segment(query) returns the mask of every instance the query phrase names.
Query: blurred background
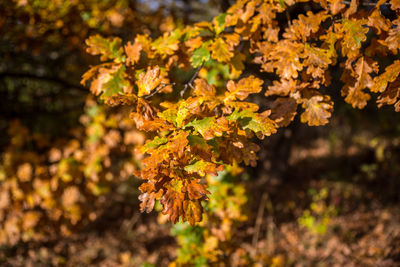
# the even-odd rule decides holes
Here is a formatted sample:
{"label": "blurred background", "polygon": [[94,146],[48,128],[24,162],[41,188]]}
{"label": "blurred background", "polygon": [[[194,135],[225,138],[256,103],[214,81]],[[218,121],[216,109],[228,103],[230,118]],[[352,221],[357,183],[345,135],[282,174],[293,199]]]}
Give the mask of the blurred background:
{"label": "blurred background", "polygon": [[[80,82],[81,76],[91,65],[98,64],[98,59],[86,53],[85,39],[92,35],[118,36],[126,43],[139,33],[157,36],[173,27],[174,23],[190,23],[211,19],[228,8],[234,2],[227,0],[178,1],[134,0],[6,0],[0,2],[0,168],[0,262],[2,266],[141,266],[318,266],[396,266],[400,264],[400,165],[400,118],[391,107],[377,108],[373,100],[362,110],[356,110],[344,102],[339,90],[330,92],[336,106],[330,124],[322,127],[309,127],[300,123],[298,118],[288,127],[258,143],[262,146],[257,167],[244,169],[243,173],[234,176],[225,172],[216,177],[209,177],[211,197],[207,207],[207,222],[195,227],[184,224],[171,225],[157,212],[139,214],[138,187],[141,182],[132,175],[143,156],[135,150],[147,137],[136,129],[129,117],[130,107],[110,108],[98,101]],[[250,61],[244,71],[263,78],[268,86],[271,77],[259,72]],[[292,18],[313,7],[302,6],[290,10]],[[338,70],[333,70],[333,88],[341,88]],[[264,100],[255,97],[254,101],[262,105]]]}

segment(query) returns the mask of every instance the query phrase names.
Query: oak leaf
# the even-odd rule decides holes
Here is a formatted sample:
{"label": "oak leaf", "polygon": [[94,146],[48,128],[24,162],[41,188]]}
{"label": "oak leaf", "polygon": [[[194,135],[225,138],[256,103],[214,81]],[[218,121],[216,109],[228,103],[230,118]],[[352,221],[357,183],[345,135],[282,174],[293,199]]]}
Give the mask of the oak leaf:
{"label": "oak leaf", "polygon": [[199,160],[197,160],[193,163],[189,165],[185,166],[184,170],[188,173],[191,174],[196,173],[200,175],[201,176],[205,176],[206,174],[215,175],[213,176],[217,175],[218,170],[219,171],[222,171],[223,167],[221,164],[218,168],[217,165],[214,163],[205,161],[201,159]]}
{"label": "oak leaf", "polygon": [[270,136],[272,134],[276,132],[277,125],[274,121],[269,118],[270,112],[272,111],[268,110],[262,113],[256,113],[249,110],[244,110],[240,111],[237,108],[227,119],[230,121],[237,121],[242,128],[244,130],[248,129],[256,134],[258,138],[262,139],[266,136]]}
{"label": "oak leaf", "polygon": [[331,116],[331,113],[333,108],[333,104],[330,100],[330,97],[326,95],[315,95],[308,99],[303,99],[302,107],[306,110],[301,114],[301,122],[306,123],[310,126],[317,126],[326,124]]}
{"label": "oak leaf", "polygon": [[221,117],[217,119],[214,117],[206,117],[200,120],[195,119],[191,122],[187,124],[186,124],[184,128],[191,127],[193,127],[196,132],[197,132],[204,137],[204,139],[208,140],[212,139],[216,136],[222,136],[224,132],[228,131],[229,129],[228,122],[225,117]]}
{"label": "oak leaf", "polygon": [[352,104],[353,108],[362,108],[366,105],[368,100],[370,99],[370,95],[362,91],[366,88],[372,88],[374,85],[374,83],[370,73],[378,72],[378,67],[377,63],[369,59],[364,57],[360,57],[356,62],[354,68],[350,69],[346,68],[342,76],[341,80],[345,83],[342,89],[342,96],[345,96],[345,102]]}
{"label": "oak leaf", "polygon": [[206,199],[208,194],[210,194],[210,192],[206,190],[206,185],[198,183],[199,182],[195,180],[191,180],[186,183],[186,185],[182,188],[182,192],[185,193],[187,193],[190,200],[193,200]]}
{"label": "oak leaf", "polygon": [[374,84],[371,88],[372,93],[373,92],[383,92],[386,90],[388,83],[395,81],[399,76],[400,72],[400,60],[395,60],[392,64],[387,67],[386,66],[385,72],[374,78]]}
{"label": "oak leaf", "polygon": [[90,36],[86,41],[87,46],[88,44],[87,52],[93,55],[101,55],[100,60],[104,61],[109,60],[114,60],[114,62],[119,63],[123,62],[126,59],[123,55],[123,50],[121,44],[122,40],[118,37],[114,38],[104,38],[97,34],[98,35]]}
{"label": "oak leaf", "polygon": [[263,82],[261,79],[255,78],[255,77],[251,75],[250,77],[244,78],[240,80],[236,83],[232,80],[228,81],[227,86],[227,92],[225,93],[224,102],[227,102],[237,100],[235,99],[243,100],[247,98],[249,94],[258,93],[261,91]]}
{"label": "oak leaf", "polygon": [[280,97],[275,100],[272,107],[271,119],[275,121],[280,127],[284,127],[289,125],[291,121],[293,121],[294,118],[297,112],[296,113],[297,107],[298,105],[294,99],[290,98],[286,98]]}
{"label": "oak leaf", "polygon": [[148,70],[145,72],[140,73],[139,76],[137,83],[138,89],[138,96],[141,97],[149,94],[160,85],[161,81],[160,76],[160,70],[159,66],[156,66],[152,68],[148,66]]}
{"label": "oak leaf", "polygon": [[227,62],[232,58],[234,54],[229,49],[229,44],[225,42],[223,38],[222,37],[218,37],[210,44],[209,49],[211,52],[211,57],[219,62]]}
{"label": "oak leaf", "polygon": [[143,48],[141,43],[140,42],[136,42],[132,44],[130,41],[124,48],[127,55],[126,63],[128,66],[132,66],[139,61],[141,53],[142,48]]}
{"label": "oak leaf", "polygon": [[378,107],[380,107],[384,105],[393,105],[393,103],[395,107],[395,111],[398,112],[400,111],[400,101],[398,100],[400,96],[400,78],[397,78],[394,82],[390,83],[387,89],[379,96],[377,101],[378,105]]}

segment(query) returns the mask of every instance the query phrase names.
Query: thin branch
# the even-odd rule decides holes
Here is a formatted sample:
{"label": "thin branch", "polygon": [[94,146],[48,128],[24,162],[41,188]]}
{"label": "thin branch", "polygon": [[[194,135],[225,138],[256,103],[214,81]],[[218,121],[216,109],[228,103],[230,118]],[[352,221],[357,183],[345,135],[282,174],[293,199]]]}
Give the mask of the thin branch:
{"label": "thin branch", "polygon": [[2,72],[4,73],[0,73],[0,79],[3,79],[7,77],[21,79],[25,78],[29,79],[40,80],[55,83],[60,85],[66,88],[72,88],[88,93],[88,89],[80,85],[74,84],[57,77],[41,76],[35,74],[29,73],[20,73],[6,72]]}
{"label": "thin branch", "polygon": [[150,94],[144,97],[144,99],[147,99],[151,97],[162,90],[164,88],[167,86],[171,85],[175,85],[175,83],[165,83],[167,84],[162,84],[154,91]]}
{"label": "thin branch", "polygon": [[204,65],[204,60],[200,67],[197,68],[194,74],[191,78],[188,83],[186,83],[183,89],[180,93],[181,97],[183,97],[185,93],[188,88],[189,87],[193,89],[193,85],[192,84],[195,79],[198,75],[200,71]]}
{"label": "thin branch", "polygon": [[[377,3],[367,2],[362,2],[362,0],[359,4],[363,6],[376,6]],[[351,1],[350,1],[345,0],[341,2],[344,4],[349,5],[351,4]],[[389,3],[385,2],[385,3],[380,4],[382,5],[389,5]]]}
{"label": "thin branch", "polygon": [[258,252],[257,251],[258,242],[259,236],[260,231],[265,209],[266,203],[268,198],[268,194],[265,192],[264,192],[261,198],[260,203],[258,210],[255,224],[255,228],[252,240],[252,245],[254,249],[254,253]]}

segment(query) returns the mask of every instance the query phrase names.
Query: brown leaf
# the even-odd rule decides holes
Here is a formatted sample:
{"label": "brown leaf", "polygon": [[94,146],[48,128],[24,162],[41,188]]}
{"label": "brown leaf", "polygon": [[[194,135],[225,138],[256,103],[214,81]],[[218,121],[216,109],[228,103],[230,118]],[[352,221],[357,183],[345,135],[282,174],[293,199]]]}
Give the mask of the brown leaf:
{"label": "brown leaf", "polygon": [[354,69],[349,62],[341,78],[341,79],[345,84],[342,89],[342,96],[346,96],[345,99],[346,102],[352,104],[353,108],[364,108],[370,98],[369,94],[362,91],[366,88],[372,88],[374,85],[374,83],[370,73],[378,72],[378,67],[377,63],[367,58],[361,57],[356,61]]}
{"label": "brown leaf", "polygon": [[290,124],[290,123],[294,118],[297,112],[296,113],[297,108],[297,104],[295,100],[291,98],[284,98],[280,97],[275,100],[272,109],[272,113],[270,117],[270,118],[274,120],[278,123],[279,127],[284,127]]}
{"label": "brown leaf", "polygon": [[185,215],[184,210],[183,203],[185,199],[185,194],[181,192],[182,185],[182,181],[174,181],[168,186],[167,190],[163,196],[160,201],[163,206],[163,208],[162,213],[166,215],[168,214],[169,215],[169,219],[172,223],[176,223],[178,221],[179,217]]}
{"label": "brown leaf", "polygon": [[384,105],[395,105],[395,108],[396,112],[400,111],[399,106],[400,102],[398,99],[400,95],[400,78],[399,78],[394,81],[395,82],[390,83],[387,89],[379,96],[377,101],[378,105],[378,107],[380,107]]}
{"label": "brown leaf", "polygon": [[195,201],[189,200],[185,200],[183,203],[184,217],[184,221],[188,221],[191,226],[194,226],[196,222],[200,222],[202,219],[203,208],[202,207],[200,201],[196,200]]}
{"label": "brown leaf", "polygon": [[209,194],[211,193],[206,190],[206,186],[202,184],[200,184],[195,180],[190,180],[185,187],[182,188],[182,192],[188,194],[188,198],[191,200],[196,200],[203,199],[203,200],[207,198],[207,194]]}
{"label": "brown leaf", "polygon": [[207,81],[206,80],[201,78],[197,78],[194,82],[194,87],[193,94],[197,96],[215,96],[216,91],[214,86],[213,85],[209,85]]}
{"label": "brown leaf", "polygon": [[301,114],[301,122],[305,123],[307,122],[309,126],[317,126],[326,124],[331,116],[332,108],[333,110],[333,104],[331,100],[330,102],[330,97],[326,95],[315,95],[308,99],[303,99],[302,107],[306,110]]}

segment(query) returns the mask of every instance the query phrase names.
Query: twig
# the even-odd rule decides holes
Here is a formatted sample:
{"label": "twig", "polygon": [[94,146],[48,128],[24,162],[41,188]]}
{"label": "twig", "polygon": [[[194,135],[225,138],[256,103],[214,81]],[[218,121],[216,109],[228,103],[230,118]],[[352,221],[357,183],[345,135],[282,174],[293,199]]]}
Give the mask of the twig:
{"label": "twig", "polygon": [[175,85],[175,83],[165,83],[167,84],[162,84],[154,91],[150,94],[142,98],[147,99],[151,97],[162,90],[164,88],[167,86],[171,85]]}
{"label": "twig", "polygon": [[287,8],[285,11],[287,22],[288,20],[288,26],[291,26],[292,24],[292,23],[289,11],[288,10]]}
{"label": "twig", "polygon": [[198,67],[196,71],[189,81],[190,82],[186,83],[183,89],[180,93],[181,97],[183,97],[188,87],[192,88],[193,90],[193,86],[192,84],[194,80],[198,75],[200,71],[204,64],[204,62],[203,62],[200,67]]}
{"label": "twig", "polygon": [[264,192],[261,198],[259,207],[258,209],[257,216],[255,224],[255,228],[252,241],[252,245],[255,249],[255,253],[257,252],[257,248],[260,230],[264,213],[266,203],[268,196],[269,195],[265,192]]}
{"label": "twig", "polygon": [[[376,6],[377,3],[367,2],[360,2],[359,4],[363,6]],[[349,5],[351,4],[351,1],[345,1],[347,0],[341,2],[344,4]],[[389,3],[385,2],[385,3],[380,4],[382,5],[389,5]]]}

